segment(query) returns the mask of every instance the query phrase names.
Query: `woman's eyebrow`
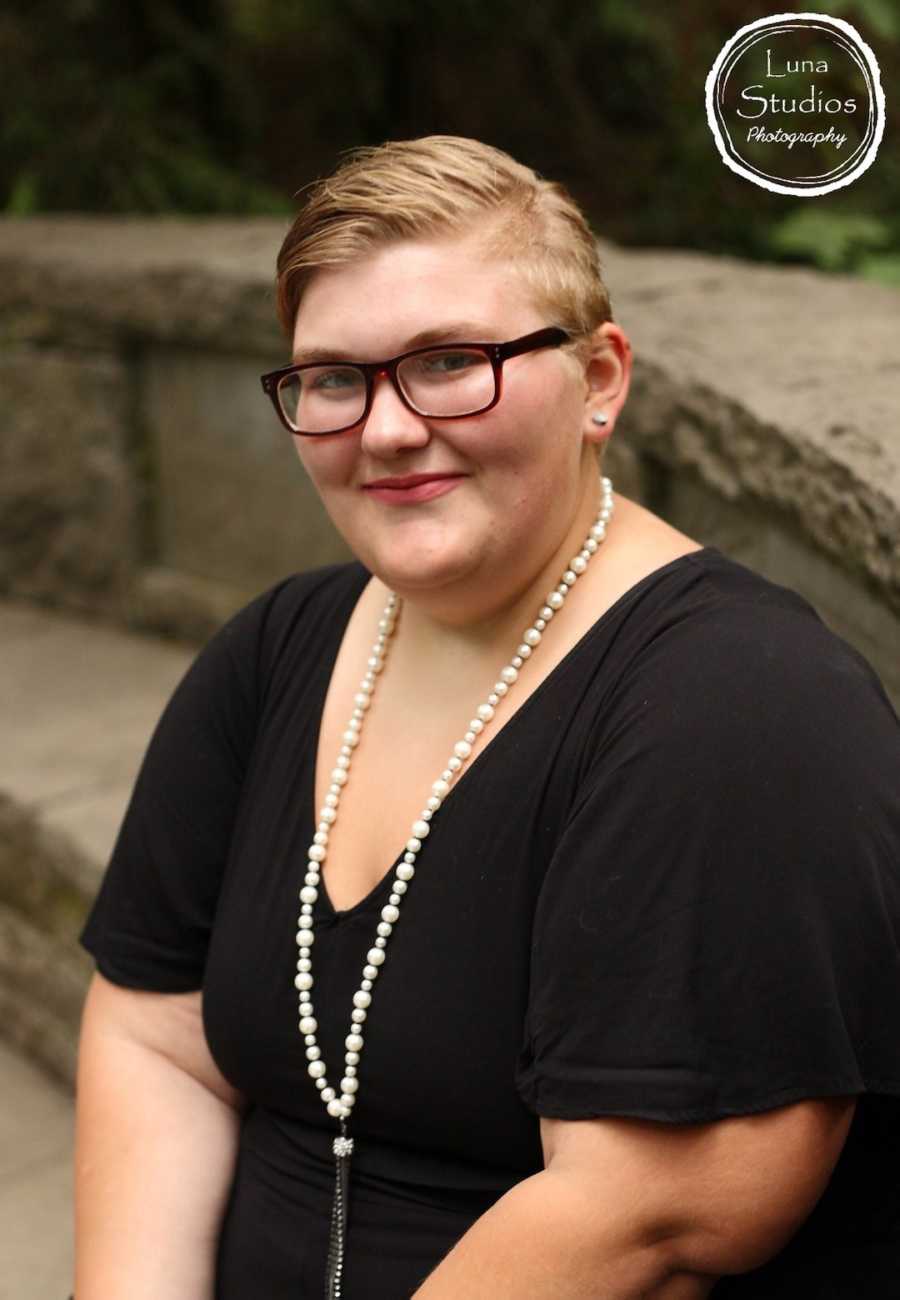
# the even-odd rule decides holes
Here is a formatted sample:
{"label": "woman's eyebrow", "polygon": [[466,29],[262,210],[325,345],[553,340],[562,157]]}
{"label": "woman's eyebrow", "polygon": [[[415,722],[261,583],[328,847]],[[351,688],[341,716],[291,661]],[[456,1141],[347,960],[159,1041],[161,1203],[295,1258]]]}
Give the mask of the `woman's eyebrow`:
{"label": "woman's eyebrow", "polygon": [[[400,353],[446,341],[460,341],[479,342],[496,341],[497,329],[482,322],[459,321],[422,331],[410,338],[400,350]],[[294,353],[293,360],[294,364],[330,362],[351,360],[346,349],[342,350],[326,347],[301,347]]]}

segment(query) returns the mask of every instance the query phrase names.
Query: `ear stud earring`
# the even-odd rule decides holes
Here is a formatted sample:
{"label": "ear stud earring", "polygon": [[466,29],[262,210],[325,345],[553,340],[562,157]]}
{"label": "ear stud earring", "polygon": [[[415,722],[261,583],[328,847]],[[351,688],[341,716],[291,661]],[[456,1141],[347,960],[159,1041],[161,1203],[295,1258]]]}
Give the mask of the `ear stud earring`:
{"label": "ear stud earring", "polygon": [[603,426],[607,424],[609,419],[608,415],[602,412],[592,414],[592,420],[595,424]]}

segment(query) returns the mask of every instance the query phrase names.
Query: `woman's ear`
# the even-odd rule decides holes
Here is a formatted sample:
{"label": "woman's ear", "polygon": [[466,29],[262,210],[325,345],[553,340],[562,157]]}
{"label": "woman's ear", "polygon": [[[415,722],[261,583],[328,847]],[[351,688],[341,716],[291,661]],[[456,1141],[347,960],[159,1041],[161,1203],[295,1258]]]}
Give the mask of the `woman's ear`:
{"label": "woman's ear", "polygon": [[627,397],[632,364],[632,351],[630,341],[622,328],[612,322],[604,322],[594,333],[590,346],[590,353],[585,366],[585,390],[584,433],[594,442],[606,442],[611,435],[618,415]]}

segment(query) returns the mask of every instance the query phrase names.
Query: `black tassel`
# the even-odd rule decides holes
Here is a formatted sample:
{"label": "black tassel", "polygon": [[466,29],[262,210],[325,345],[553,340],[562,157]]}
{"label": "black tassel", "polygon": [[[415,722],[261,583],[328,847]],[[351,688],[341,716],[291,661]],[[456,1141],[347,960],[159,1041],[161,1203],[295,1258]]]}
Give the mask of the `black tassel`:
{"label": "black tassel", "polygon": [[334,1138],[333,1147],[336,1162],[335,1175],[335,1189],[331,1221],[325,1292],[325,1300],[342,1300],[342,1280],[348,1211],[349,1170],[354,1140],[346,1135],[346,1123],[341,1120],[341,1136]]}

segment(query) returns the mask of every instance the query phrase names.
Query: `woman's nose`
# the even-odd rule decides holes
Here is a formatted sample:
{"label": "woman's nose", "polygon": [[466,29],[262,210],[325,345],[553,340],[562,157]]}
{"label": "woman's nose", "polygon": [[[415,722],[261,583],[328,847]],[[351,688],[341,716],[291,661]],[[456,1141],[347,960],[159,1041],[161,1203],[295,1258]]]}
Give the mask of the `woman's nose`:
{"label": "woman's nose", "polygon": [[384,452],[404,446],[425,445],[430,435],[426,419],[410,410],[401,399],[385,370],[374,377],[372,404],[361,435],[361,442],[367,450]]}

